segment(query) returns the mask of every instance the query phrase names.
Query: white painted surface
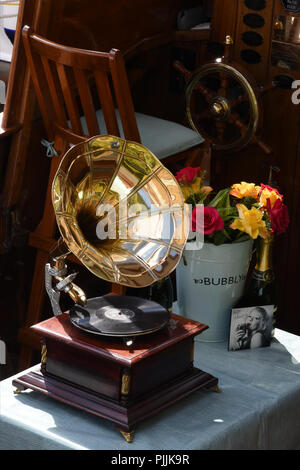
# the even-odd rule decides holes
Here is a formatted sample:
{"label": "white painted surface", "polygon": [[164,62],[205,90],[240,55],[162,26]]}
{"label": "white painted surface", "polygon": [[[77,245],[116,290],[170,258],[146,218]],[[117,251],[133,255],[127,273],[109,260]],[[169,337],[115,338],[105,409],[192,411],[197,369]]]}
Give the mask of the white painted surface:
{"label": "white painted surface", "polygon": [[9,62],[11,61],[13,46],[8,38],[5,33],[4,28],[15,29],[16,27],[17,18],[18,10],[19,6],[14,4],[17,2],[0,2],[0,60]]}

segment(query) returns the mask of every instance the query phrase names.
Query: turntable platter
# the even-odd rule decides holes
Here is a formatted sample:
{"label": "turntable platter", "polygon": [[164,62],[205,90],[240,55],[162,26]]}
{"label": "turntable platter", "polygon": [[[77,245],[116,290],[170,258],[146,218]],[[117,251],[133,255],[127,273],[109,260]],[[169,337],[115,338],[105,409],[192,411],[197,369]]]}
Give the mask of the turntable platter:
{"label": "turntable platter", "polygon": [[160,305],[154,302],[137,297],[127,296],[106,296],[89,299],[87,305],[83,307],[77,304],[73,306],[70,312],[70,319],[73,325],[89,333],[108,336],[129,337],[152,333],[161,329],[168,323],[170,317],[170,313]]}

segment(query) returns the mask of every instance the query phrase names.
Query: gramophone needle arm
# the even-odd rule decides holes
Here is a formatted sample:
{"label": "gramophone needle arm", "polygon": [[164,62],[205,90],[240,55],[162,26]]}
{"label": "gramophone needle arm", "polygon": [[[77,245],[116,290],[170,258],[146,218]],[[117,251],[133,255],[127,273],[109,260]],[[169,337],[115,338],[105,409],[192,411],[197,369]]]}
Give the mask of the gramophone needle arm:
{"label": "gramophone needle arm", "polygon": [[62,313],[60,307],[60,292],[54,289],[52,284],[53,280],[53,276],[52,269],[49,263],[48,262],[45,266],[45,287],[50,300],[53,312],[54,315],[57,316]]}
{"label": "gramophone needle arm", "polygon": [[[60,307],[59,300],[60,302],[60,294],[62,291],[68,294],[74,302],[82,306],[85,306],[87,301],[86,296],[84,292],[80,287],[73,283],[73,281],[77,275],[77,273],[73,273],[65,277],[64,277],[67,273],[67,264],[56,264],[57,267],[53,267],[48,263],[45,267],[45,280],[46,290],[50,299],[51,304],[54,315],[56,316],[62,313]],[[54,280],[56,281],[56,285],[52,285]]]}

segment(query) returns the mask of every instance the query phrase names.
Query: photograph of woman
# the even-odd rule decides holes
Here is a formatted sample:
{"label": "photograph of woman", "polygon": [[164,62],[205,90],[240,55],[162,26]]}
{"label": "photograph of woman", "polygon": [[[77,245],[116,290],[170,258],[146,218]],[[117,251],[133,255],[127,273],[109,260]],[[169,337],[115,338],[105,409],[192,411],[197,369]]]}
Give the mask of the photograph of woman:
{"label": "photograph of woman", "polygon": [[240,309],[233,309],[232,312],[230,333],[229,342],[229,350],[250,349],[269,346],[271,341],[272,324],[274,305],[268,306],[259,306]]}

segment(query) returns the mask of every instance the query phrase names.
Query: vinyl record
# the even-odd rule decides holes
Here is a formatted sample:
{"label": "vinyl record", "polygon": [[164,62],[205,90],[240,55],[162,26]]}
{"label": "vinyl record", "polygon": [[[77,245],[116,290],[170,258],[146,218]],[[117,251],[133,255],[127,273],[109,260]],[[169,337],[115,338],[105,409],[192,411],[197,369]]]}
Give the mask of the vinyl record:
{"label": "vinyl record", "polygon": [[169,320],[170,314],[167,310],[160,305],[154,302],[136,297],[124,296],[106,296],[89,299],[85,308],[75,304],[70,311],[70,319],[73,325],[89,333],[100,335],[126,337],[137,336],[154,332],[163,328]]}

